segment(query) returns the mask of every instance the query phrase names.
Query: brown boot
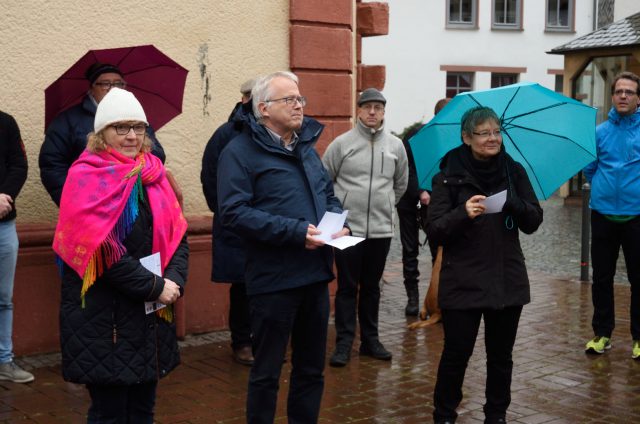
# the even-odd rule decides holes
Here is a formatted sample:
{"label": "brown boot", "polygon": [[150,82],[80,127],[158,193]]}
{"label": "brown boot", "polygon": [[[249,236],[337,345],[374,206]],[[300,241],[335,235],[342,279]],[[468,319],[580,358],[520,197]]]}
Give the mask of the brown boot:
{"label": "brown boot", "polygon": [[240,364],[249,366],[253,365],[254,359],[251,346],[245,346],[233,350],[232,356],[235,362]]}

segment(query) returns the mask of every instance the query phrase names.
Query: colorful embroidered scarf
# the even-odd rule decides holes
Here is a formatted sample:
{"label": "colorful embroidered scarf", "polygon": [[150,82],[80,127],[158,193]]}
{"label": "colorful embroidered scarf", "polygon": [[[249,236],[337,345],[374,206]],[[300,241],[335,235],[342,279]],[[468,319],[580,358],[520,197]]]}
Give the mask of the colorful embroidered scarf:
{"label": "colorful embroidered scarf", "polygon": [[173,190],[166,177],[166,171],[160,160],[149,153],[140,153],[135,160],[127,157],[109,147],[105,152],[93,153],[85,150],[70,169],[62,193],[59,216],[52,248],[66,264],[76,271],[83,280],[81,295],[84,305],[84,296],[96,279],[107,269],[121,258],[126,251],[123,242],[130,232],[139,212],[139,202],[145,189],[153,218],[153,235],[152,252],[160,252],[162,272],[170,261],[186,231],[187,224]]}

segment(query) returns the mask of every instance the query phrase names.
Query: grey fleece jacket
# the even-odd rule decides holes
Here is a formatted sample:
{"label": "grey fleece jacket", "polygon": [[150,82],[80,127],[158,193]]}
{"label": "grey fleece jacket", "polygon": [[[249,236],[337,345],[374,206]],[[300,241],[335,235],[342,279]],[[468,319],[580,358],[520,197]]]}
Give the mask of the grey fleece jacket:
{"label": "grey fleece jacket", "polygon": [[393,236],[393,217],[395,206],[407,188],[408,178],[408,162],[406,152],[400,139],[385,131],[383,125],[377,130],[366,127],[358,118],[355,128],[337,137],[328,147],[324,154],[322,161],[333,181],[335,194],[342,203],[344,210],[349,210],[347,219],[353,235],[368,238],[387,238]]}

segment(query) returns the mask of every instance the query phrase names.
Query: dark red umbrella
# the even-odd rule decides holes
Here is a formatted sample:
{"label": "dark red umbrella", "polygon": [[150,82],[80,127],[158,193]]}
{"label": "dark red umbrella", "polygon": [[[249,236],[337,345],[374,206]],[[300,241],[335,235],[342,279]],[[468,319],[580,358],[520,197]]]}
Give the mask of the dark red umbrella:
{"label": "dark red umbrella", "polygon": [[94,63],[99,62],[116,65],[121,71],[127,84],[126,89],[134,93],[143,106],[149,122],[153,128],[157,130],[182,112],[182,104],[185,84],[188,71],[152,45],[96,50],[90,50],[45,90],[45,131],[53,119],[61,112],[74,105],[80,103],[88,90],[89,85],[84,75],[88,67]]}

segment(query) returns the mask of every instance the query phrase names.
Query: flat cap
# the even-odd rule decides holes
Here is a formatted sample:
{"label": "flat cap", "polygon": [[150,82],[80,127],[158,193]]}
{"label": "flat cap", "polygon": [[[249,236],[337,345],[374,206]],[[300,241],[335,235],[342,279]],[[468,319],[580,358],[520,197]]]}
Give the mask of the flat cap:
{"label": "flat cap", "polygon": [[362,104],[369,102],[380,102],[384,105],[386,105],[386,99],[380,91],[374,88],[366,88],[361,94],[357,102],[358,106],[362,106]]}

